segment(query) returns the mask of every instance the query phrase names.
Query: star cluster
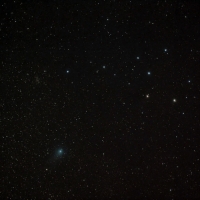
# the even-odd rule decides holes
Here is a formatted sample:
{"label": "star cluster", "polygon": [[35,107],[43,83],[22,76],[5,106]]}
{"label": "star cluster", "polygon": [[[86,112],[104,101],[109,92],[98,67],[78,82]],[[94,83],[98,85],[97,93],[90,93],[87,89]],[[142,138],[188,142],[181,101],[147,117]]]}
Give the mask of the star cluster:
{"label": "star cluster", "polygon": [[153,0],[116,1],[112,0],[76,1],[31,1],[16,0],[1,2],[0,11],[1,95],[0,99],[1,117],[1,184],[0,195],[2,199],[81,199],[85,197],[91,199],[195,199],[200,199],[200,160],[198,152],[200,151],[200,117],[199,113],[200,73],[199,67],[200,59],[200,14],[199,10],[200,2],[195,0],[167,0],[163,1]]}

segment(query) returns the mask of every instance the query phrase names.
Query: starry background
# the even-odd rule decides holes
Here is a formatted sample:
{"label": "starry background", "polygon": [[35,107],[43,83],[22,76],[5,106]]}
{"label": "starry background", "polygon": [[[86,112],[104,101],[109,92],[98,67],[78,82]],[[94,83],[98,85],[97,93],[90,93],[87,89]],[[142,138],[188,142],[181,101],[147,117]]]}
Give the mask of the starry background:
{"label": "starry background", "polygon": [[0,198],[5,199],[107,199],[150,198],[159,199],[164,197],[168,199],[179,198],[185,199],[200,198],[200,145],[199,98],[200,87],[199,83],[200,73],[199,65],[200,61],[200,2],[193,0],[159,0],[140,0],[125,1],[109,0],[89,1],[70,0],[28,1],[16,0],[1,2],[0,8],[0,49],[1,65],[0,70],[1,90],[0,103],[1,123],[0,127],[1,137],[1,175]]}

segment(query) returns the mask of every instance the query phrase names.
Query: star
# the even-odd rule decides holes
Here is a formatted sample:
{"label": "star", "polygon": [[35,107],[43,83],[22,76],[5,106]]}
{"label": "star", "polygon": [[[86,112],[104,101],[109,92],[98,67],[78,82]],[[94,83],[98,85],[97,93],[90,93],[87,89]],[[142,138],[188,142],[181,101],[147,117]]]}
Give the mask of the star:
{"label": "star", "polygon": [[146,98],[149,98],[149,94],[148,95],[147,93]]}
{"label": "star", "polygon": [[69,70],[66,70],[66,73],[69,73]]}
{"label": "star", "polygon": [[173,102],[177,102],[177,100],[175,99],[173,99]]}
{"label": "star", "polygon": [[148,75],[151,75],[151,72],[147,72]]}

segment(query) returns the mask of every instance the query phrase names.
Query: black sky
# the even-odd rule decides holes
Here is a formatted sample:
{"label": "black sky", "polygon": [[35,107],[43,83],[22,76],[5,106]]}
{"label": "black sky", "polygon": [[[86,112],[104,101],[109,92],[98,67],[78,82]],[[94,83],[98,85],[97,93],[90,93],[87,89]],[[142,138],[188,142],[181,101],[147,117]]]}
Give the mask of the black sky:
{"label": "black sky", "polygon": [[189,1],[167,0],[146,0],[119,1],[115,0],[85,1],[73,0],[69,1],[25,1],[18,0],[1,2],[0,9],[0,47],[1,65],[0,70],[1,90],[0,103],[1,123],[0,127],[1,137],[1,181],[0,198],[5,199],[136,199],[142,198],[151,199],[189,199],[200,198],[200,159],[199,155],[200,145],[199,86],[200,71],[199,67],[200,59],[200,2],[193,0]]}

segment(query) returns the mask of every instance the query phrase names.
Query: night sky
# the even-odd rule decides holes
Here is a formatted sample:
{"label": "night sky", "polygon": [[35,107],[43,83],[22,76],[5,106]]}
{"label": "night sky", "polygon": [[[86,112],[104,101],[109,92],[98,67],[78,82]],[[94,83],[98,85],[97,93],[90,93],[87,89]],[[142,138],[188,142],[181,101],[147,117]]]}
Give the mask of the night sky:
{"label": "night sky", "polygon": [[200,198],[200,88],[200,0],[194,0],[98,0],[51,0],[41,1],[25,0],[1,1],[0,8],[0,71],[1,93],[0,97],[1,175],[0,199],[58,199],[138,199],[142,198],[151,199],[189,199]]}

